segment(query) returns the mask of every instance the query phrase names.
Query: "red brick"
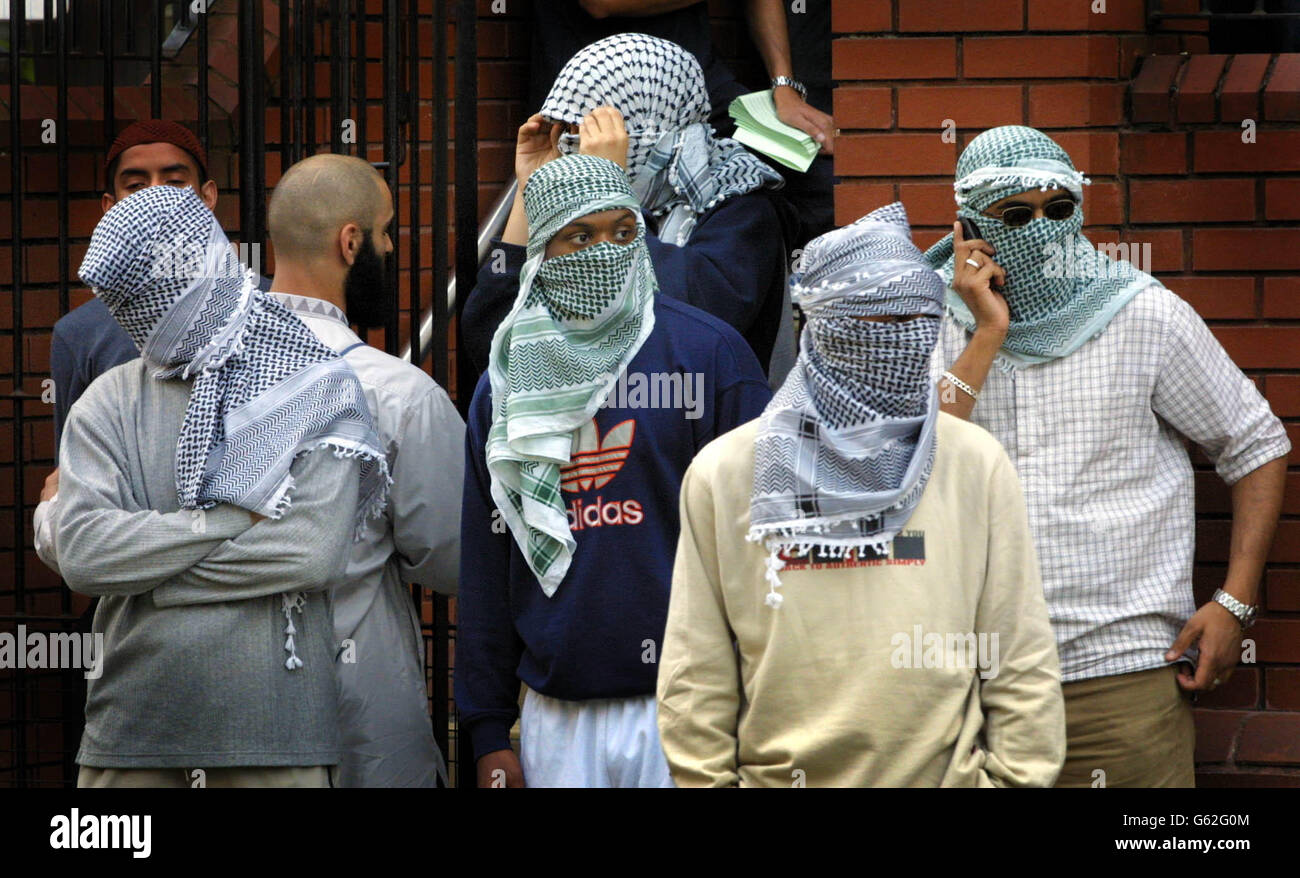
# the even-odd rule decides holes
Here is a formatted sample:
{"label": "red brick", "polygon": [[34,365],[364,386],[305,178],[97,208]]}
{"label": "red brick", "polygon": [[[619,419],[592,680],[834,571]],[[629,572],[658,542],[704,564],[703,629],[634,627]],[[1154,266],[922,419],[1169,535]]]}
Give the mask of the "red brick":
{"label": "red brick", "polygon": [[1274,375],[1265,377],[1265,394],[1275,415],[1279,417],[1293,417],[1300,416],[1300,376],[1292,375]]}
{"label": "red brick", "polygon": [[1185,174],[1187,170],[1187,135],[1182,132],[1137,132],[1123,134],[1121,140],[1122,168],[1124,174]]}
{"label": "red brick", "polygon": [[1082,127],[1119,125],[1123,119],[1124,86],[1120,83],[1092,84],[1094,83],[1070,83],[1035,85],[1029,87],[1029,125],[1036,127]]}
{"label": "red brick", "polygon": [[1232,56],[1220,93],[1219,118],[1225,121],[1237,121],[1250,118],[1259,120],[1259,92],[1272,56],[1265,54],[1243,54]]}
{"label": "red brick", "polygon": [[1000,78],[1115,78],[1118,67],[1118,44],[1114,36],[1017,36],[1013,37],[968,37],[963,40],[963,75],[967,77]]}
{"label": "red brick", "polygon": [[840,38],[832,42],[832,76],[838,80],[883,80],[892,81],[910,79],[947,79],[956,77],[956,40],[952,37],[911,37],[907,38],[886,37],[882,38]]}
{"label": "red brick", "polygon": [[910,222],[915,225],[932,226],[941,226],[952,222],[957,218],[952,183],[901,183],[900,188],[900,200],[905,204]]}
{"label": "red brick", "polygon": [[1029,4],[1029,31],[1127,31],[1146,32],[1145,12],[1143,0],[1107,0],[1104,13],[1093,12],[1094,3],[1078,0],[1033,0]]}
{"label": "red brick", "polygon": [[1300,319],[1300,277],[1265,277],[1264,281],[1263,318]]}
{"label": "red brick", "polygon": [[1195,708],[1193,714],[1196,732],[1195,757],[1196,763],[1209,762],[1226,762],[1231,754],[1235,737],[1243,721],[1248,714],[1244,711]]}
{"label": "red brick", "polygon": [[1074,166],[1089,177],[1110,176],[1118,173],[1118,134],[1110,132],[1069,131],[1065,132],[1050,132],[1051,136],[1070,156]]}
{"label": "red brick", "polygon": [[1229,679],[1213,691],[1204,693],[1198,698],[1198,706],[1217,709],[1222,708],[1231,708],[1250,709],[1258,707],[1260,699],[1260,671],[1254,668],[1237,667]]}
{"label": "red brick", "polygon": [[1129,220],[1134,223],[1179,223],[1249,221],[1255,218],[1255,181],[1248,179],[1215,179],[1197,178],[1181,180],[1131,180],[1129,186]]}
{"label": "red brick", "polygon": [[1271,220],[1300,220],[1300,179],[1274,178],[1265,180],[1265,218]]}
{"label": "red brick", "polygon": [[928,249],[936,243],[953,229],[949,226],[937,229],[923,229],[913,228],[913,240],[917,247],[924,251]]}
{"label": "red brick", "polygon": [[1285,570],[1271,569],[1266,572],[1265,581],[1265,606],[1271,612],[1293,612],[1300,611],[1300,570]]}
{"label": "red brick", "polygon": [[1131,87],[1131,106],[1132,120],[1136,122],[1168,122],[1171,118],[1171,99],[1175,81],[1185,60],[1182,56],[1164,55],[1152,55],[1143,59],[1139,72]]}
{"label": "red brick", "polygon": [[835,174],[843,176],[885,176],[950,175],[954,172],[957,152],[955,144],[945,142],[936,131],[930,134],[882,134],[846,135],[837,140],[834,167]]}
{"label": "red brick", "polygon": [[1256,713],[1247,717],[1241,730],[1239,743],[1236,754],[1236,761],[1275,764],[1300,764],[1300,714],[1278,713]]}
{"label": "red brick", "polygon": [[1236,364],[1242,369],[1300,369],[1300,350],[1297,350],[1295,330],[1272,327],[1238,326],[1231,327],[1217,326],[1212,328],[1214,333]]}
{"label": "red brick", "polygon": [[1251,277],[1211,276],[1160,277],[1163,283],[1181,297],[1190,303],[1201,317],[1208,320],[1223,319],[1250,319],[1256,316],[1255,278]]}
{"label": "red brick", "polygon": [[[981,32],[1019,31],[1024,29],[1023,0],[947,0],[941,3],[934,0],[899,0],[899,32],[928,32],[949,33],[962,29],[959,23],[976,23],[969,29]],[[856,5],[852,0],[848,3],[840,0],[833,5]]]}
{"label": "red brick", "polygon": [[[1150,265],[1141,265],[1142,270],[1158,272],[1183,272],[1183,253],[1184,243],[1182,231],[1174,229],[1143,229],[1139,230],[1125,230],[1122,234],[1106,230],[1089,232],[1088,237],[1096,245],[1119,243],[1128,245],[1128,259],[1136,263],[1150,261]],[[1149,254],[1144,245],[1150,245]],[[1122,250],[1118,256],[1125,256]]]}
{"label": "red brick", "polygon": [[1094,182],[1091,186],[1086,187],[1085,192],[1084,210],[1088,225],[1119,225],[1123,223],[1124,213],[1122,189],[1118,184]]}
{"label": "red brick", "polygon": [[1300,710],[1300,669],[1292,668],[1267,668],[1265,673],[1266,708],[1282,710]]}
{"label": "red brick", "polygon": [[1228,60],[1227,55],[1196,55],[1189,58],[1177,87],[1175,99],[1176,117],[1178,122],[1211,122],[1216,120],[1217,114],[1215,92]]}
{"label": "red brick", "polygon": [[1193,270],[1204,271],[1247,270],[1251,271],[1300,269],[1300,229],[1250,228],[1246,229],[1194,229],[1192,244]]}
{"label": "red brick", "polygon": [[[890,183],[842,183],[835,187],[835,221],[838,226],[848,224],[875,209],[895,201],[894,186]],[[916,224],[916,219],[909,214],[909,220]]]}
{"label": "red brick", "polygon": [[1280,54],[1271,73],[1263,95],[1265,119],[1275,121],[1291,121],[1300,120],[1300,53]]}
{"label": "red brick", "polygon": [[898,128],[942,128],[947,120],[952,120],[959,129],[986,128],[1023,123],[1022,87],[995,85],[959,85],[955,86],[902,86],[898,87]]}
{"label": "red brick", "polygon": [[1257,644],[1257,661],[1269,663],[1300,663],[1300,620],[1290,619],[1268,619],[1259,620],[1247,633]]}
{"label": "red brick", "polygon": [[853,2],[831,2],[831,31],[836,34],[853,33],[871,33],[889,31],[892,27],[892,13],[890,0],[853,0]]}
{"label": "red brick", "polygon": [[841,86],[833,91],[833,113],[836,125],[842,129],[887,129],[893,126],[892,90],[887,87],[853,86]]}
{"label": "red brick", "polygon": [[[1232,510],[1230,488],[1212,471],[1199,470],[1194,475],[1195,485],[1196,509],[1197,515],[1212,514],[1230,514]],[[1216,568],[1213,572],[1213,584],[1206,596],[1208,598],[1221,583],[1222,571]],[[1196,577],[1200,574],[1199,568],[1194,576],[1194,589],[1197,589],[1198,581]]]}
{"label": "red brick", "polygon": [[1244,172],[1300,172],[1300,131],[1265,129],[1256,131],[1256,143],[1242,142],[1242,132],[1199,131],[1194,134],[1194,171],[1201,172],[1239,171]]}

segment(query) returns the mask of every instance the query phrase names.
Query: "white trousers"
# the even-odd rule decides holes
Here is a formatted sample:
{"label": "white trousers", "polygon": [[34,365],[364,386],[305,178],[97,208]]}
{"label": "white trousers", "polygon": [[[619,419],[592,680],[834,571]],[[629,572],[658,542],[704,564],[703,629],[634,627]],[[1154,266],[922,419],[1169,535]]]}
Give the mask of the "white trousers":
{"label": "white trousers", "polygon": [[576,701],[557,699],[529,690],[526,694],[520,721],[521,763],[527,787],[641,788],[674,787],[660,743],[656,721],[656,701],[654,696]]}

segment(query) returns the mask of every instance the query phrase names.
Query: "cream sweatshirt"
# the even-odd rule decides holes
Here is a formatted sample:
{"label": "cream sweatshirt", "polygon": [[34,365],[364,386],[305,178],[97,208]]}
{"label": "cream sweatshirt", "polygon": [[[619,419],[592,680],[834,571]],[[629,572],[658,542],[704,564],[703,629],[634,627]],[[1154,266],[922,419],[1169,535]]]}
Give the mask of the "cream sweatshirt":
{"label": "cream sweatshirt", "polygon": [[662,742],[674,780],[680,786],[1043,786],[1052,784],[1065,758],[1065,729],[1058,660],[1017,475],[1000,444],[982,428],[941,413],[934,467],[921,501],[886,558],[791,558],[780,573],[784,602],[777,610],[766,605],[765,547],[747,541],[756,420],[722,436],[701,451],[686,474],[681,491],[681,529],[658,679],[658,720]]}

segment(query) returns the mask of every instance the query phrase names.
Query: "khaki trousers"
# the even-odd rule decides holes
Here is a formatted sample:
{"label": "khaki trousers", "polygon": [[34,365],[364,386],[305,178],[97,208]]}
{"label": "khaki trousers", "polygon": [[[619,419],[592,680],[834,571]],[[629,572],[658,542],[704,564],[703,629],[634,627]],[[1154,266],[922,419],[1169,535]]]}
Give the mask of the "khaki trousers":
{"label": "khaki trousers", "polygon": [[1176,683],[1177,665],[1139,672],[1091,679],[1063,684],[1067,737],[1066,760],[1056,785],[1060,787],[1194,787],[1194,732],[1190,699]]}
{"label": "khaki trousers", "polygon": [[326,788],[332,785],[329,769],[324,766],[296,767],[250,767],[193,769],[185,768],[141,769],[100,768],[80,766],[77,784],[78,788],[187,788],[191,787],[230,788],[245,787]]}

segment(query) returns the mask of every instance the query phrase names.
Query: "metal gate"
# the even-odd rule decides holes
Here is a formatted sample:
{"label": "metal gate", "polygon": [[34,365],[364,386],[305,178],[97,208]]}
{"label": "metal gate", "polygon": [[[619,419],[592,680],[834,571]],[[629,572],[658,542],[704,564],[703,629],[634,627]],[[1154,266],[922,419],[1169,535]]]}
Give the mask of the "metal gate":
{"label": "metal gate", "polygon": [[[32,553],[31,517],[44,475],[54,467],[48,369],[43,355],[52,319],[69,311],[91,203],[103,189],[102,159],[118,130],[143,115],[189,123],[208,152],[224,199],[239,198],[237,225],[226,230],[242,244],[264,242],[268,161],[277,158],[279,170],[317,151],[349,153],[370,159],[385,176],[397,206],[392,237],[398,252],[385,285],[401,311],[384,330],[383,346],[394,355],[409,344],[411,358],[451,392],[464,413],[475,377],[458,366],[449,339],[449,228],[449,65],[455,64],[455,106],[475,107],[476,3],[467,0],[414,0],[0,0],[0,102],[8,105],[7,141],[0,141],[0,201],[8,200],[7,226],[0,229],[0,298],[0,361],[10,360],[10,373],[0,373],[0,551],[13,578],[0,574],[0,632],[76,630],[88,622],[76,614],[70,594]],[[81,672],[0,668],[0,786],[72,785],[83,719],[84,683]],[[424,628],[430,709],[436,737],[454,773],[458,758],[450,682],[454,628],[450,602],[414,591]],[[455,273],[472,278],[477,268],[476,149],[455,150]],[[460,143],[475,143],[476,115],[472,111],[456,115],[455,136]],[[446,39],[450,6],[457,17],[455,52]],[[431,328],[423,346],[418,329],[422,320]]]}

